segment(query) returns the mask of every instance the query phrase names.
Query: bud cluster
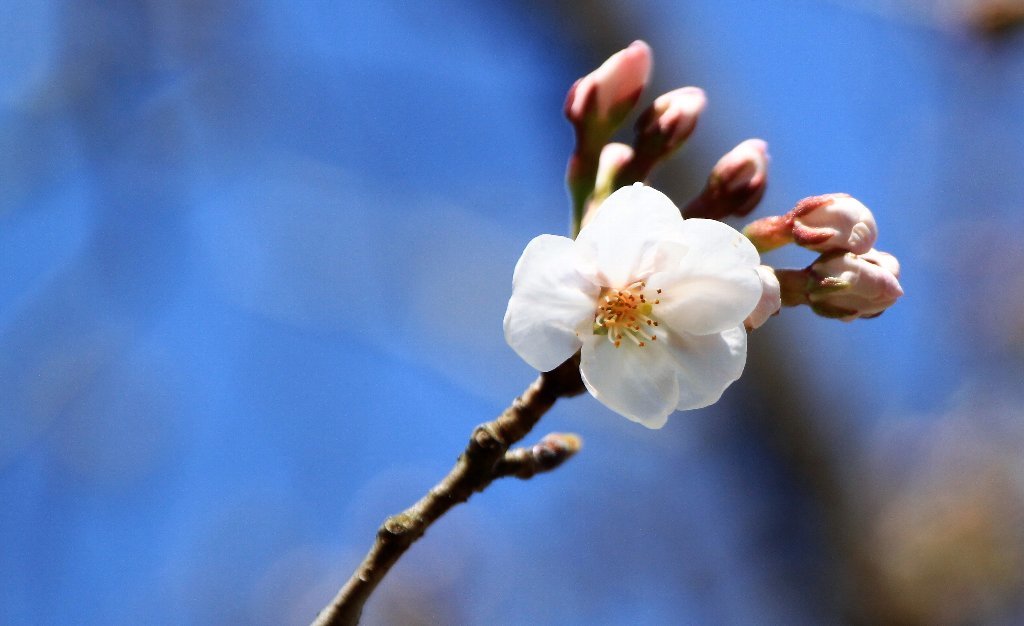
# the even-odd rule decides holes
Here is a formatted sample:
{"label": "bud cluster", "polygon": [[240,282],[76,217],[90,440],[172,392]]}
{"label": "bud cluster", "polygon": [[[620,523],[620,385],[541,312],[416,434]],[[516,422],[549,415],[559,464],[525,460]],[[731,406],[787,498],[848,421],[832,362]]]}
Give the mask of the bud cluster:
{"label": "bud cluster", "polygon": [[[567,182],[574,206],[574,226],[577,231],[606,198],[618,188],[647,180],[655,167],[677,152],[692,134],[707,104],[707,97],[702,89],[692,86],[678,88],[656,97],[650,105],[639,114],[635,124],[632,144],[610,143],[613,136],[637,104],[648,80],[652,64],[651,50],[643,41],[637,41],[613,55],[594,71],[576,81],[567,95],[564,110],[576,133],[576,145],[567,169]],[[768,156],[766,143],[758,138],[744,142],[722,157],[712,170],[704,190],[684,211],[684,216],[720,219],[732,215],[745,216],[758,204],[766,188]]]}
{"label": "bud cluster", "polygon": [[[576,133],[576,146],[568,165],[567,181],[574,207],[574,233],[592,218],[604,200],[618,188],[647,180],[656,166],[680,149],[693,132],[708,103],[704,91],[697,87],[682,87],[658,96],[637,116],[631,145],[611,141],[613,136],[636,106],[648,81],[652,65],[652,51],[646,43],[639,40],[608,58],[599,68],[575,82],[567,96],[564,110]],[[784,305],[808,304],[818,315],[845,320],[878,316],[903,294],[899,281],[899,265],[894,256],[873,249],[879,232],[871,210],[848,194],[835,193],[805,198],[786,214],[758,219],[747,226],[743,231],[761,254],[790,243],[820,253],[820,257],[804,270],[777,270],[764,265],[758,270],[763,296],[744,324],[749,331],[759,327]],[[747,139],[725,154],[713,167],[701,192],[681,210],[684,217],[720,220],[747,215],[754,210],[766,192],[769,159],[767,143],[760,139]]]}
{"label": "bud cluster", "polygon": [[782,303],[788,306],[806,304],[821,316],[849,321],[856,319],[877,317],[904,294],[899,279],[899,264],[895,256],[873,249],[879,232],[871,210],[847,194],[836,193],[806,198],[785,215],[767,217],[754,221],[744,229],[744,233],[761,253],[791,243],[821,253],[811,265],[801,270],[776,270],[780,282]]}

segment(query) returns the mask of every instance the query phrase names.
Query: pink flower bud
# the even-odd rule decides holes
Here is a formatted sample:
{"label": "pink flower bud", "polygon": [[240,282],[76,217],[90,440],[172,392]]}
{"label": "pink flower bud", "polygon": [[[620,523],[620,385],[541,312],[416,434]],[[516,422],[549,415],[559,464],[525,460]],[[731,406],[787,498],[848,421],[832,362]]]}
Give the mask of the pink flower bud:
{"label": "pink flower bud", "polygon": [[861,255],[872,249],[877,237],[877,226],[871,211],[859,201],[847,194],[835,193],[806,198],[800,201],[787,217],[791,220],[793,240],[800,246],[820,252],[837,251],[846,251]]}
{"label": "pink flower bud", "polygon": [[859,318],[876,318],[904,294],[899,281],[899,264],[894,256],[872,249],[861,255],[842,251],[825,253],[808,268],[810,279],[807,294],[810,306],[819,315],[849,321]]}
{"label": "pink flower bud", "polygon": [[579,126],[595,121],[612,130],[619,125],[636,103],[648,79],[652,63],[651,48],[644,41],[635,41],[628,47],[614,54],[595,70],[575,83],[568,93],[565,105],[565,114],[574,125]]}
{"label": "pink flower bud", "polygon": [[715,165],[701,194],[687,206],[684,212],[684,217],[700,217],[714,219],[722,219],[731,215],[742,216],[749,214],[757,205],[763,196],[767,185],[767,169],[769,161],[766,142],[760,139],[747,139],[723,156]]}
{"label": "pink flower bud", "polygon": [[762,284],[762,297],[744,322],[745,328],[749,331],[760,327],[772,316],[778,313],[782,304],[780,283],[772,267],[760,265],[756,269]]}
{"label": "pink flower bud", "polygon": [[636,144],[636,151],[656,153],[658,158],[663,158],[681,146],[692,133],[700,116],[708,103],[704,91],[696,87],[683,87],[659,96],[640,116],[635,127],[637,139]]}
{"label": "pink flower bud", "polygon": [[871,250],[877,238],[877,226],[871,211],[857,200],[843,192],[803,198],[787,215],[765,217],[750,224],[742,231],[755,245],[759,252],[765,252],[793,242],[801,246],[818,252],[847,251],[862,255]]}
{"label": "pink flower bud", "polygon": [[634,156],[618,173],[613,186],[616,188],[647,180],[654,166],[680,148],[695,129],[698,119],[706,104],[706,97],[703,91],[696,87],[684,87],[659,96],[639,117],[635,126]]}
{"label": "pink flower bud", "polygon": [[594,187],[594,191],[589,200],[580,224],[581,228],[587,225],[596,213],[601,204],[617,187],[616,178],[623,168],[632,162],[634,154],[633,150],[630,146],[620,143],[610,143],[605,145],[601,152]]}
{"label": "pink flower bud", "polygon": [[609,143],[604,146],[600,155],[595,187],[605,197],[613,191],[612,186],[615,177],[621,169],[633,159],[634,151],[630,146],[620,143]]}

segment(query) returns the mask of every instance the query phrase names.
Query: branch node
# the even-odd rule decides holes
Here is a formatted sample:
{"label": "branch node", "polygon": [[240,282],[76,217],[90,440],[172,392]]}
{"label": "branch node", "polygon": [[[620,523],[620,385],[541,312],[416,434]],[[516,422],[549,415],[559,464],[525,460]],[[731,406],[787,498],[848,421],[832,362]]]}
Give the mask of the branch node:
{"label": "branch node", "polygon": [[579,449],[580,439],[574,435],[551,434],[531,448],[508,449],[526,435],[540,418],[559,398],[577,395],[584,390],[579,370],[579,353],[551,371],[544,373],[497,418],[475,428],[464,451],[449,474],[406,511],[390,517],[378,529],[375,543],[357,569],[331,602],[316,618],[314,626],[351,626],[357,624],[364,604],[385,575],[410,546],[423,535],[432,524],[453,506],[467,500],[473,493],[482,491],[497,478],[513,475],[524,478],[556,468]]}

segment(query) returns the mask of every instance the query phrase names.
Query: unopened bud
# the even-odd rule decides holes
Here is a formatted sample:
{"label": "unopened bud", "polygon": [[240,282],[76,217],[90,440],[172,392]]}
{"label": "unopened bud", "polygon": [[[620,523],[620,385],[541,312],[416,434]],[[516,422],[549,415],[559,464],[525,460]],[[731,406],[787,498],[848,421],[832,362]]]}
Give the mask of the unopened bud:
{"label": "unopened bud", "polygon": [[767,169],[769,161],[766,142],[760,139],[748,139],[723,156],[715,165],[701,194],[686,207],[683,213],[684,217],[698,217],[714,219],[722,219],[731,215],[744,216],[748,214],[757,206],[764,194],[767,184]]}
{"label": "unopened bud", "polygon": [[837,251],[847,251],[856,254],[864,254],[871,250],[877,238],[877,226],[871,211],[859,201],[847,194],[837,193],[811,197],[801,200],[791,212],[793,240],[800,246],[820,252]]}
{"label": "unopened bud", "polygon": [[859,201],[847,194],[835,193],[804,198],[787,215],[767,217],[749,224],[743,231],[761,253],[789,243],[793,243],[818,252],[841,251],[863,254],[871,250],[877,238],[877,226],[871,211]]}
{"label": "unopened bud", "polygon": [[549,433],[531,448],[531,454],[537,465],[543,472],[556,468],[578,452],[582,446],[582,441],[580,437],[574,434],[566,433]]}
{"label": "unopened bud", "polygon": [[520,447],[507,451],[494,467],[494,475],[498,477],[505,476],[515,476],[521,479],[529,479],[537,474],[549,471],[558,467],[580,450],[582,446],[582,441],[577,435],[565,433],[551,433],[542,438],[539,442],[531,447]]}
{"label": "unopened bud", "polygon": [[593,193],[590,198],[580,226],[586,226],[593,217],[600,205],[611,193],[617,189],[616,179],[619,173],[633,161],[634,151],[630,146],[620,143],[609,143],[603,147],[600,156]]}
{"label": "unopened bud", "polygon": [[569,91],[565,105],[565,114],[578,130],[585,129],[590,132],[599,128],[602,135],[609,136],[622,122],[635,105],[648,79],[652,63],[651,48],[644,41],[635,41],[628,47],[614,54],[595,70],[577,81]]}
{"label": "unopened bud", "polygon": [[756,268],[762,285],[762,294],[760,300],[744,322],[745,328],[750,331],[760,327],[772,316],[778,313],[782,306],[780,284],[772,267],[761,265]]}
{"label": "unopened bud", "polygon": [[615,190],[613,187],[615,178],[620,171],[633,159],[634,151],[630,146],[620,143],[609,143],[603,147],[600,155],[595,187],[595,196],[605,197]]}
{"label": "unopened bud", "polygon": [[613,185],[616,188],[644,181],[648,178],[654,166],[671,155],[682,146],[694,130],[700,115],[706,106],[707,101],[703,90],[696,87],[684,87],[659,96],[639,117],[635,126],[634,156],[618,173]]}
{"label": "unopened bud", "polygon": [[903,295],[903,290],[899,282],[899,264],[894,256],[872,249],[860,255],[849,252],[830,252],[824,254],[807,269],[808,277],[807,297],[811,308],[821,316],[850,321],[855,319],[877,317]]}
{"label": "unopened bud", "polygon": [[665,158],[681,146],[693,132],[700,116],[708,103],[704,91],[696,87],[684,87],[659,96],[639,117],[635,126],[636,136],[635,147],[638,152],[653,156],[658,159]]}

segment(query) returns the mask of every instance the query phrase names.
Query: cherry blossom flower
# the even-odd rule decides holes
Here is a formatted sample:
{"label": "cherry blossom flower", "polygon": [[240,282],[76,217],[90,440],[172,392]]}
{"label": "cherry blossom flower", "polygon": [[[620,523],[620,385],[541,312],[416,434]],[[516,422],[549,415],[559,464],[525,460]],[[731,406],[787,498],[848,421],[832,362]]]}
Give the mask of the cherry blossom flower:
{"label": "cherry blossom flower", "polygon": [[548,372],[581,349],[581,375],[591,395],[613,410],[650,428],[661,428],[672,411],[704,407],[717,401],[727,387],[740,376],[746,360],[746,333],[743,323],[762,297],[762,286],[757,271],[760,259],[753,245],[741,234],[719,221],[682,218],[678,208],[662,193],[638,183],[611,193],[576,239],[544,234],[530,241],[515,268],[512,294],[504,320],[505,339],[531,367]]}

